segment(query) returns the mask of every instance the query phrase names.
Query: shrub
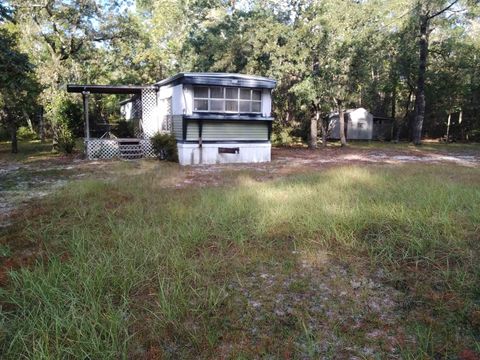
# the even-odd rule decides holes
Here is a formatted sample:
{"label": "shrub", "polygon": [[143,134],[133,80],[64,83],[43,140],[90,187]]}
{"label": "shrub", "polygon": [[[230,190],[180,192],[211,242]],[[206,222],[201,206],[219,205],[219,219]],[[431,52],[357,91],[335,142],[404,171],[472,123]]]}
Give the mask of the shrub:
{"label": "shrub", "polygon": [[36,140],[37,138],[37,134],[32,130],[28,127],[24,126],[22,126],[18,128],[17,134],[17,138],[20,140],[25,140],[27,141],[32,140]]}
{"label": "shrub", "polygon": [[74,137],[72,132],[66,124],[61,124],[57,127],[56,136],[57,146],[58,150],[66,154],[70,154],[73,152],[75,145],[75,137]]}
{"label": "shrub", "polygon": [[159,159],[171,161],[178,162],[177,142],[175,138],[172,134],[168,134],[156,133],[151,139],[152,145],[155,153]]}

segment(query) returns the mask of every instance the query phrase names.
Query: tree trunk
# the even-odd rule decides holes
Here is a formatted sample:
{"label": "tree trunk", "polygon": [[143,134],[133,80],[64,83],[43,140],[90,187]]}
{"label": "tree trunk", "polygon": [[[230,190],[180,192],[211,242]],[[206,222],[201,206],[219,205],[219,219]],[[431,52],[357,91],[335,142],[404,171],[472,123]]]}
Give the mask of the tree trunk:
{"label": "tree trunk", "polygon": [[415,108],[415,118],[413,126],[413,142],[416,146],[421,144],[421,139],[423,123],[425,115],[425,76],[427,63],[428,51],[429,20],[429,17],[424,15],[425,16],[421,16],[419,48],[420,51],[419,56],[419,64]]}
{"label": "tree trunk", "polygon": [[318,117],[319,113],[316,109],[311,119],[310,126],[310,133],[308,145],[308,148],[313,150],[317,148],[318,134]]}
{"label": "tree trunk", "polygon": [[337,100],[339,116],[339,128],[341,145],[342,147],[347,146],[347,143],[345,133],[345,122],[344,111],[342,106],[342,102],[339,100]]}
{"label": "tree trunk", "polygon": [[449,113],[447,122],[446,137],[446,142],[448,145],[449,141],[449,137],[451,121],[451,114]]}
{"label": "tree trunk", "polygon": [[322,145],[325,149],[327,146],[327,138],[328,122],[328,118],[327,120],[323,119],[320,119],[321,128],[322,136]]}
{"label": "tree trunk", "polygon": [[41,143],[44,143],[45,141],[45,128],[43,112],[43,106],[42,106],[39,111],[39,132]]}
{"label": "tree trunk", "polygon": [[462,141],[465,141],[465,133],[464,128],[462,124],[463,116],[463,112],[464,111],[460,110],[458,123],[460,128],[460,137]]}
{"label": "tree trunk", "polygon": [[17,126],[14,124],[10,124],[9,128],[10,132],[11,142],[11,153],[15,154],[18,153],[18,149],[17,130]]}
{"label": "tree trunk", "polygon": [[409,93],[405,107],[405,114],[403,118],[403,121],[401,120],[398,121],[397,129],[395,139],[396,144],[400,141],[400,137],[403,126],[408,123],[410,105],[412,101],[413,90],[411,87]]}
{"label": "tree trunk", "polygon": [[391,141],[394,137],[394,136],[396,133],[394,128],[396,125],[397,127],[396,114],[396,86],[394,86],[392,93],[392,99],[391,116],[393,120],[394,126],[394,127],[391,127],[390,135],[390,139]]}

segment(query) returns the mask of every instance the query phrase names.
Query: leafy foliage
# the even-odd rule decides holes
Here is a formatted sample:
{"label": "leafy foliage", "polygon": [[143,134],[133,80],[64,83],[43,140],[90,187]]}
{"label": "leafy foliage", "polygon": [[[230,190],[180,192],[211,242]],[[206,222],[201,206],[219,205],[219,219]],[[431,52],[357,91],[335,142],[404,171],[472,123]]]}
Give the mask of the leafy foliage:
{"label": "leafy foliage", "polygon": [[151,139],[152,145],[155,152],[159,159],[164,160],[172,161],[174,162],[178,162],[178,158],[177,143],[175,136],[171,134],[157,133]]}
{"label": "leafy foliage", "polygon": [[33,72],[33,66],[29,60],[28,56],[20,51],[18,47],[18,34],[11,28],[0,23],[0,122],[3,127],[8,129],[10,133],[12,142],[12,152],[17,152],[17,131],[18,127],[26,123],[28,117],[34,110],[36,96],[38,89]]}
{"label": "leafy foliage", "polygon": [[26,126],[22,126],[18,128],[17,132],[17,136],[19,140],[33,140],[37,139],[37,135],[35,131]]}
{"label": "leafy foliage", "polygon": [[75,138],[72,132],[68,126],[64,123],[57,124],[56,135],[57,147],[60,152],[67,154],[71,154],[75,147]]}
{"label": "leafy foliage", "polygon": [[[47,1],[40,6],[31,6],[29,0],[18,0],[14,6],[0,8],[0,21],[18,34],[18,49],[35,68],[34,73],[42,87],[39,98],[30,92],[28,103],[45,107],[45,117],[54,133],[59,110],[50,104],[60,105],[67,83],[141,84],[150,83],[181,71],[225,71],[270,76],[278,81],[274,94],[274,111],[280,134],[284,129],[301,133],[306,140],[318,122],[323,136],[327,130],[322,120],[329,112],[352,107],[363,106],[375,114],[395,118],[397,137],[408,138],[411,134],[419,67],[418,50],[419,19],[423,12],[433,14],[451,3],[443,0],[395,0],[389,1],[313,0],[235,0],[162,0],[129,2],[125,1],[105,2],[96,0],[66,1]],[[478,1],[460,0],[451,9],[435,17],[431,23],[429,60],[426,74],[426,114],[424,122],[424,135],[435,137],[445,134],[447,114],[453,114],[452,132],[458,139],[467,140],[480,128],[480,120],[476,114],[480,111],[479,84],[480,34]],[[91,124],[118,117],[118,99],[114,96],[91,96]],[[75,136],[82,136],[78,99],[68,105],[73,120],[68,124]]]}

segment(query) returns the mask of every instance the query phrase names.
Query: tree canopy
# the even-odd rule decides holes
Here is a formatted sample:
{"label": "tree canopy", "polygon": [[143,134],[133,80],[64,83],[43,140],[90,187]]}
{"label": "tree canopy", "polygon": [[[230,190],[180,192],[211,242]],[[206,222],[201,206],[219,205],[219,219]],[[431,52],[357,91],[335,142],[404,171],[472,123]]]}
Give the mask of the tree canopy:
{"label": "tree canopy", "polygon": [[[376,115],[395,118],[396,138],[410,139],[419,142],[419,136],[439,137],[445,135],[447,118],[453,119],[451,135],[463,140],[478,140],[480,136],[480,73],[480,12],[477,0],[394,0],[390,1],[372,0],[359,1],[349,0],[159,0],[147,1],[51,0],[35,3],[19,0],[0,5],[0,27],[2,39],[2,51],[15,51],[22,61],[7,61],[17,65],[21,72],[10,71],[7,64],[1,68],[1,77],[12,76],[19,79],[11,89],[2,88],[2,99],[25,93],[32,108],[45,108],[45,117],[52,130],[61,122],[75,122],[59,115],[76,111],[59,111],[69,104],[74,107],[77,99],[65,94],[66,83],[144,84],[159,80],[180,71],[225,71],[270,76],[279,81],[274,93],[275,133],[279,141],[287,141],[292,135],[308,139],[311,147],[315,147],[317,126],[324,136],[327,129],[323,120],[330,112],[363,106]],[[107,96],[92,101],[94,117],[113,119],[118,111],[118,98]],[[31,86],[24,79],[34,79],[41,87],[30,91]]]}

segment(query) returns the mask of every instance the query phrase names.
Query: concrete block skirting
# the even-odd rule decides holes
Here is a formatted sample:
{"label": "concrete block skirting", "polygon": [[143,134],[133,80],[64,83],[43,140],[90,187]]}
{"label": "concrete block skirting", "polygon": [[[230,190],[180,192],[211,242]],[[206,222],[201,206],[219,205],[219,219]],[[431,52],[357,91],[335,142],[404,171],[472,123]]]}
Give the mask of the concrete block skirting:
{"label": "concrete block skirting", "polygon": [[179,164],[184,165],[211,164],[230,163],[248,163],[267,162],[271,161],[271,142],[266,143],[214,143],[202,144],[201,149],[198,144],[190,144],[178,143]]}

